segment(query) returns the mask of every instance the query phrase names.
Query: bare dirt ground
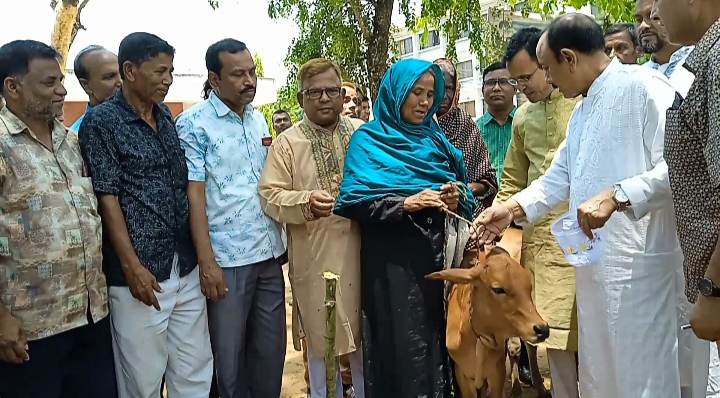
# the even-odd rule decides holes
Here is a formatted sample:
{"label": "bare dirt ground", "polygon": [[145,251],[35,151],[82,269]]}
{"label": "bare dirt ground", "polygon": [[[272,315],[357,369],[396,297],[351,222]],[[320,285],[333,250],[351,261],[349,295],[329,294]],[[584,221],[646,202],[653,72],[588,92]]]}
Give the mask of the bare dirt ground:
{"label": "bare dirt ground", "polygon": [[[285,270],[286,284],[286,301],[287,323],[287,331],[288,335],[285,368],[283,376],[282,398],[308,398],[305,392],[304,369],[302,359],[302,353],[294,350],[291,336],[291,306],[292,300],[289,282],[287,280],[287,270]],[[540,368],[545,378],[546,387],[549,387],[549,373],[547,361],[544,350],[540,350],[539,355]],[[533,391],[529,389],[524,389],[521,398],[534,398],[538,395]]]}

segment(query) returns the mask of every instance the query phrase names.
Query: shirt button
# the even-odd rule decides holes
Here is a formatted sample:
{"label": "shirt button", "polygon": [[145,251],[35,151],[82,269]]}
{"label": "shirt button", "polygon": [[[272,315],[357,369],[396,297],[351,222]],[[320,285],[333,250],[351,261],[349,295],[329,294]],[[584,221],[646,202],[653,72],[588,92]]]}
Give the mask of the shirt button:
{"label": "shirt button", "polygon": [[428,217],[427,219],[427,223],[428,225],[432,225],[433,221],[431,217]]}

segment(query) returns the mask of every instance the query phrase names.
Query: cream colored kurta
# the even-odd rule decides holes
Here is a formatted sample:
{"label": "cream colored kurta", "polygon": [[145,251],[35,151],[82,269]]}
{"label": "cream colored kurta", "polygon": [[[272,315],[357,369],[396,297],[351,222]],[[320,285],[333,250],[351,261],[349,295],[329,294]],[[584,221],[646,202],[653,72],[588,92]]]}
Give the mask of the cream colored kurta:
{"label": "cream colored kurta", "polygon": [[338,356],[360,349],[360,233],[358,225],[351,220],[335,215],[317,220],[309,209],[309,197],[313,190],[324,190],[337,197],[343,173],[343,165],[350,137],[362,121],[343,117],[333,133],[311,122],[306,118],[278,136],[270,147],[260,184],[260,192],[263,209],[273,219],[286,224],[289,253],[289,277],[301,327],[306,339],[309,350],[317,356],[323,356],[326,350],[325,333],[326,328],[325,289],[322,273],[328,271],[341,275],[337,286],[336,329],[335,343]]}
{"label": "cream colored kurta", "polygon": [[[578,350],[578,330],[575,299],[575,271],[565,260],[562,253],[550,231],[551,224],[559,217],[568,211],[567,203],[564,203],[537,223],[523,227],[522,252],[522,263],[533,273],[534,279],[533,297],[538,311],[548,323],[551,329],[550,337],[542,344],[548,348],[573,351]],[[535,103],[525,103],[516,111],[512,126],[512,140],[505,161],[501,182],[501,189],[496,198],[496,202],[503,202],[527,187],[547,170],[551,163],[557,150],[565,139],[568,122],[579,99],[566,99],[558,90],[554,90],[548,99]]]}

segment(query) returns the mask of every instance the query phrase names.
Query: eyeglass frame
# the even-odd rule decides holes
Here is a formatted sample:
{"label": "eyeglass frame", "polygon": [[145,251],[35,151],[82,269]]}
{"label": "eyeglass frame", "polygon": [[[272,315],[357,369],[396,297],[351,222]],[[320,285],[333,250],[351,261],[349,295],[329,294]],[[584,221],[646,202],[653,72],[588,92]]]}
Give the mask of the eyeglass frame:
{"label": "eyeglass frame", "polygon": [[510,85],[516,88],[519,86],[523,86],[527,85],[532,78],[537,72],[537,71],[541,69],[538,65],[535,70],[532,73],[524,75],[516,79],[514,78],[507,79],[510,84]]}
{"label": "eyeglass frame", "polygon": [[[327,98],[332,99],[339,97],[343,94],[343,87],[337,86],[339,87],[328,87],[320,89],[304,89],[299,92],[304,96],[306,96],[310,99],[316,100],[321,99],[324,94]],[[328,90],[334,90],[337,89],[338,91],[337,95],[333,95],[331,96]],[[315,97],[309,93],[313,91],[319,92],[319,96]]]}
{"label": "eyeglass frame", "polygon": [[[494,88],[496,84],[497,85],[501,87],[502,87],[501,80],[506,80],[508,84],[509,85],[514,88],[516,87],[509,83],[511,79],[500,78],[500,79],[488,79],[487,81],[483,81],[483,85],[484,89],[485,87]],[[493,81],[494,80],[494,84],[490,85],[489,86],[489,82]]]}

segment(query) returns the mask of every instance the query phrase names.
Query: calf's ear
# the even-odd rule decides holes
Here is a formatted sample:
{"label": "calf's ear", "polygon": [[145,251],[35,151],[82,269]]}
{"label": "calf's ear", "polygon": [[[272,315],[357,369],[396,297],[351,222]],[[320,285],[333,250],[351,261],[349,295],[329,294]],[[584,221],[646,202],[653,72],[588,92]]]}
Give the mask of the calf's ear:
{"label": "calf's ear", "polygon": [[425,276],[426,279],[433,280],[442,280],[460,284],[465,284],[472,283],[474,279],[478,278],[478,266],[473,268],[454,268],[432,273]]}

